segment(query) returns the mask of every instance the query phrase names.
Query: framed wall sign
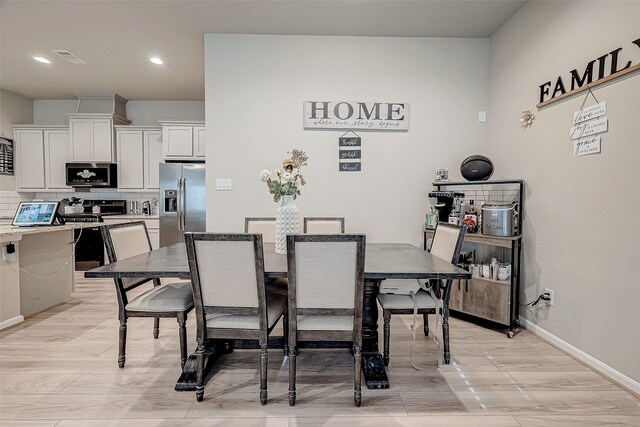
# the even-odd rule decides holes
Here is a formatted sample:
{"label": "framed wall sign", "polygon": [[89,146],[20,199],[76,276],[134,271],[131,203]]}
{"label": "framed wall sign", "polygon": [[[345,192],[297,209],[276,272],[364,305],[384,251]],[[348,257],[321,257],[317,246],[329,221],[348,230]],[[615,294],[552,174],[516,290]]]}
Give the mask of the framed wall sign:
{"label": "framed wall sign", "polygon": [[303,110],[303,125],[305,129],[359,129],[393,131],[406,131],[409,127],[409,104],[400,102],[373,102],[351,101],[313,101],[304,101]]}
{"label": "framed wall sign", "polygon": [[14,175],[14,141],[8,138],[0,137],[0,174],[5,175]]}
{"label": "framed wall sign", "polygon": [[[361,137],[352,131],[350,130],[339,138],[339,172],[361,172]],[[345,136],[350,133],[354,136]]]}

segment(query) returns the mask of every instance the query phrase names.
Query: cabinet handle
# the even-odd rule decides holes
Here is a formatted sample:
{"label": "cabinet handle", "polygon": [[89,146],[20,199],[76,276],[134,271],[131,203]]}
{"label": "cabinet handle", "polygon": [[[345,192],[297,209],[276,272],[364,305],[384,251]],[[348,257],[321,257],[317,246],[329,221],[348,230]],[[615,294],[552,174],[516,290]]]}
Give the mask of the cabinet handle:
{"label": "cabinet handle", "polygon": [[468,281],[469,280],[465,279],[465,291],[468,292],[469,292],[468,289]]}

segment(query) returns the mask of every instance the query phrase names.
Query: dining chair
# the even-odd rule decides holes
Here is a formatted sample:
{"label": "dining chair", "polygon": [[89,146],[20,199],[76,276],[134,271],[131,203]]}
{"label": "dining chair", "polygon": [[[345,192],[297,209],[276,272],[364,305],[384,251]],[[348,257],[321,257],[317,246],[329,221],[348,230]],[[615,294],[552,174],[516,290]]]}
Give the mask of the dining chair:
{"label": "dining chair", "polygon": [[307,235],[291,234],[287,236],[287,258],[289,285],[289,404],[294,407],[296,399],[296,363],[297,343],[303,341],[352,342],[354,361],[354,401],[356,406],[361,406],[361,364],[363,292],[366,236],[362,234]]}
{"label": "dining chair", "polygon": [[303,220],[303,232],[306,234],[341,234],[345,233],[345,221],[344,217],[305,217]]}
{"label": "dining chair", "polygon": [[[406,294],[378,293],[377,299],[383,311],[384,325],[384,345],[383,358],[385,366],[388,366],[390,358],[390,326],[391,316],[397,314],[422,314],[424,325],[423,330],[426,337],[429,333],[428,314],[437,314],[437,306],[435,298],[439,298],[444,301],[442,314],[443,318],[442,328],[443,332],[444,362],[449,365],[450,361],[448,311],[448,303],[450,292],[451,280],[447,280],[443,286],[441,280],[432,280],[430,292],[419,288],[414,295]],[[454,264],[457,263],[464,239],[466,227],[461,227],[446,223],[438,222],[436,228],[429,253]],[[411,280],[396,280],[385,280],[385,288],[400,288],[407,285]]]}
{"label": "dining chair", "polygon": [[[244,231],[245,233],[262,234],[263,243],[276,243],[276,217],[245,217],[245,224]],[[267,289],[270,291],[274,291],[282,293],[286,295],[287,291],[288,283],[286,278],[279,278],[277,279],[268,279],[266,283]]]}
{"label": "dining chair", "polygon": [[280,293],[268,291],[265,286],[263,243],[261,234],[239,234],[185,233],[185,239],[189,264],[192,280],[196,318],[196,400],[202,402],[204,394],[205,346],[208,339],[243,339],[258,340],[260,348],[260,401],[262,405],[266,404],[267,396],[268,335],[286,311],[287,305],[287,296]]}
{"label": "dining chair", "polygon": [[[134,277],[130,278],[114,278],[119,308],[119,345],[118,364],[121,369],[125,366],[126,352],[127,319],[131,317],[155,317],[153,335],[156,340],[159,334],[159,317],[172,317],[177,319],[180,345],[181,367],[184,367],[187,357],[186,322],[188,313],[194,306],[190,281],[184,281],[161,284],[159,279]],[[110,263],[145,253],[150,252],[152,248],[144,220],[134,222],[101,226],[101,231]],[[153,288],[130,300],[126,293],[150,281],[153,281]]]}

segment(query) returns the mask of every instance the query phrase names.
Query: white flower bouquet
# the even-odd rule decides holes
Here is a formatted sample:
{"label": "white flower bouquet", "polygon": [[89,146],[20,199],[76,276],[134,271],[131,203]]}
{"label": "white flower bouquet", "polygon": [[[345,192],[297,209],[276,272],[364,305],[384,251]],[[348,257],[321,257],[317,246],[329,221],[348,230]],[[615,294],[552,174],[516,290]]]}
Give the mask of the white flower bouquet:
{"label": "white flower bouquet", "polygon": [[282,161],[282,169],[276,169],[273,173],[266,169],[260,171],[259,176],[261,181],[266,183],[270,194],[272,194],[274,202],[280,201],[283,196],[293,196],[294,199],[301,194],[299,187],[306,184],[304,177],[300,172],[301,167],[307,165],[308,158],[306,153],[297,149],[293,149],[289,154],[291,155]]}

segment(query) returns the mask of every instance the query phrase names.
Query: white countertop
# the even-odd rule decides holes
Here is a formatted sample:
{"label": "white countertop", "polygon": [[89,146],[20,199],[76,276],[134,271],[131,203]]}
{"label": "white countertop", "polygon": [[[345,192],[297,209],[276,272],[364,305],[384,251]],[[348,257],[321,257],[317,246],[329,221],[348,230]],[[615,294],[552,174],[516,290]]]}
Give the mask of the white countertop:
{"label": "white countertop", "polygon": [[83,228],[89,228],[99,226],[103,223],[88,223],[79,222],[75,223],[68,223],[64,225],[56,226],[47,226],[25,227],[17,227],[10,225],[0,225],[0,240],[5,241],[19,237],[23,235],[40,233],[53,232]]}
{"label": "white countertop", "polygon": [[124,214],[122,215],[113,215],[105,216],[102,218],[107,219],[137,219],[141,220],[146,219],[159,219],[159,215],[157,214],[153,215],[133,214]]}

